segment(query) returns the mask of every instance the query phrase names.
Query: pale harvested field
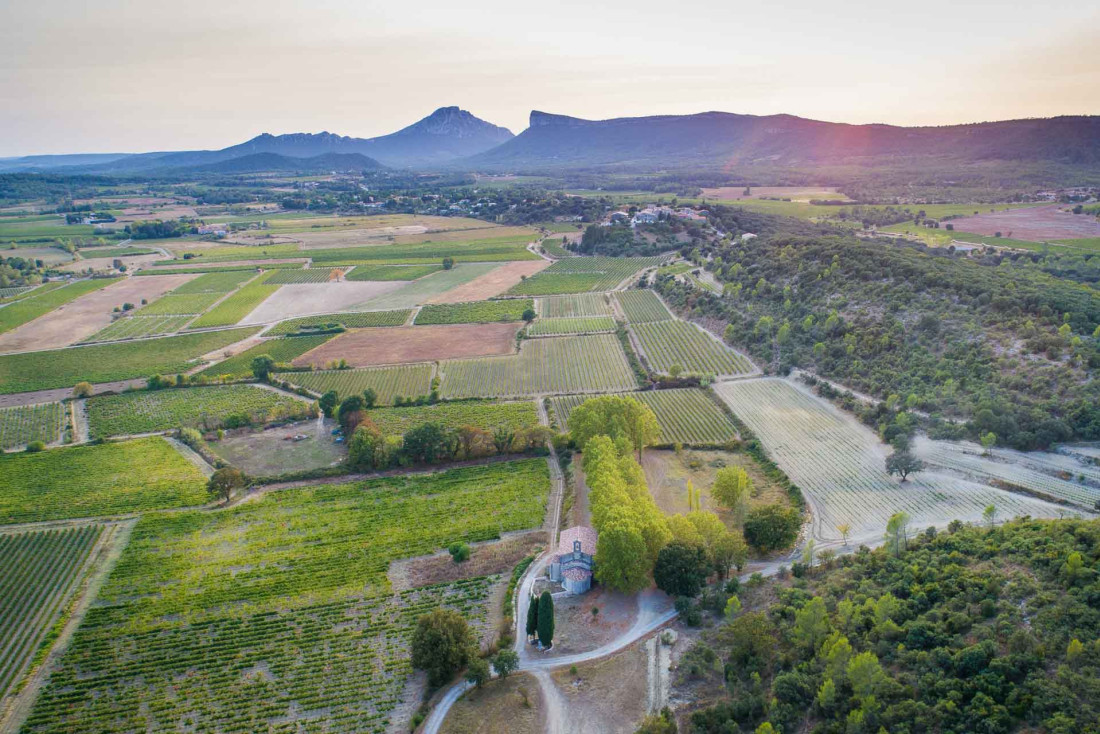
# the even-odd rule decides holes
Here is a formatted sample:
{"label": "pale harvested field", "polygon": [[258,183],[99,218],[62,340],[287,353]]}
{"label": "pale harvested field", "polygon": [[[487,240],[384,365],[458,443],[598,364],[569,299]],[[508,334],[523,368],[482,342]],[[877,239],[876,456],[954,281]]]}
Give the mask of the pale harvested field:
{"label": "pale harvested field", "polygon": [[263,231],[250,231],[246,230],[236,234],[228,236],[221,240],[202,243],[197,249],[208,249],[212,247],[233,244],[248,246],[267,246],[281,244],[293,244],[299,241],[290,235],[271,235]]}
{"label": "pale harvested field", "polygon": [[1003,237],[1032,241],[1042,241],[1100,237],[1100,219],[1084,214],[1075,215],[1058,205],[1018,208],[995,212],[989,212],[950,221],[956,231],[993,237],[997,232],[1001,232]]}
{"label": "pale harvested field", "polygon": [[243,325],[269,323],[286,319],[341,311],[380,295],[389,293],[407,285],[407,281],[332,281],[323,283],[290,284],[281,286],[278,291],[269,297],[239,323]]}
{"label": "pale harvested field", "polygon": [[73,272],[84,272],[90,268],[96,271],[104,271],[112,269],[114,261],[118,258],[130,270],[140,267],[144,267],[156,261],[165,259],[164,255],[154,253],[148,255],[126,256],[119,258],[108,257],[88,258],[66,264],[58,269]]}
{"label": "pale harvested field", "polygon": [[293,366],[313,365],[321,368],[335,360],[343,359],[353,367],[433,361],[458,358],[514,354],[515,350],[515,337],[522,324],[475,324],[352,329],[294,360]]}
{"label": "pale harvested field", "polygon": [[183,217],[197,217],[194,207],[181,205],[169,205],[161,207],[153,207],[145,206],[126,208],[116,217],[117,223],[125,223],[155,219],[168,220]]}
{"label": "pale harvested field", "polygon": [[138,305],[143,298],[151,302],[165,293],[198,276],[194,274],[178,274],[155,278],[139,277],[126,279],[100,290],[87,294],[34,320],[0,336],[0,352],[10,352],[54,349],[78,343],[110,325],[113,308],[128,302]]}
{"label": "pale harvested field", "polygon": [[731,187],[703,188],[703,196],[710,199],[727,200],[758,199],[768,197],[788,199],[795,201],[808,201],[813,199],[847,200],[847,195],[838,193],[836,187],[821,186],[817,187],[752,187],[748,196],[744,194],[745,186]]}
{"label": "pale harvested field", "polygon": [[125,206],[147,206],[174,204],[178,201],[174,198],[154,197],[132,196],[121,195],[123,196],[111,196],[99,197],[88,199],[78,199],[74,200],[74,204],[93,204],[103,201],[107,202],[114,207]]}
{"label": "pale harvested field", "polygon": [[[301,257],[289,258],[254,260],[244,260],[210,263],[203,263],[199,260],[170,265],[156,266],[155,272],[170,272],[171,270],[205,268],[211,271],[236,266],[250,266],[260,268],[274,264],[287,263],[305,264],[309,258]],[[186,248],[189,250],[202,248]]]}
{"label": "pale harvested field", "polygon": [[549,266],[552,262],[540,259],[536,261],[520,261],[508,263],[497,268],[466,283],[430,299],[426,303],[453,303],[486,300],[505,292],[522,280],[522,276],[529,277]]}

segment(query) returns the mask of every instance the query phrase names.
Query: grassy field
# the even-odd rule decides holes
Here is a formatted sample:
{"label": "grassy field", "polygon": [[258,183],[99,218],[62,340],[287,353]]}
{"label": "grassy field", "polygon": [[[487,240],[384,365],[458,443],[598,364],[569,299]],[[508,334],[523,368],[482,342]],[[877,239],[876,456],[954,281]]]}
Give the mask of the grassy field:
{"label": "grassy field", "polygon": [[402,435],[411,428],[430,422],[437,423],[454,430],[466,426],[473,426],[490,431],[502,426],[514,431],[522,430],[538,424],[537,412],[533,401],[495,403],[487,402],[467,402],[441,403],[429,406],[380,408],[369,411],[368,418],[386,435]]}
{"label": "grassy field", "polygon": [[753,366],[747,358],[719,343],[694,325],[681,321],[670,320],[630,325],[631,329],[637,336],[647,361],[653,370],[668,374],[674,366],[679,366],[683,372],[701,374],[732,375],[745,374],[753,371]]}
{"label": "grassy field", "polygon": [[20,354],[0,355],[0,394],[70,387],[81,381],[108,382],[149,376],[157,373],[172,374],[190,369],[201,355],[223,348],[256,333],[258,328],[244,328],[145,340],[134,342],[100,345]]}
{"label": "grassy field", "polygon": [[0,308],[0,333],[6,332],[33,320],[88,293],[99,290],[116,282],[118,278],[105,278],[77,281],[58,288],[45,290],[37,289],[27,296]]}
{"label": "grassy field", "polygon": [[265,274],[258,279],[242,287],[212,309],[201,316],[192,323],[190,328],[194,329],[219,326],[226,326],[236,324],[277,291],[280,286],[268,284],[264,281],[269,274]]}
{"label": "grassy field", "polygon": [[441,369],[444,376],[441,392],[445,398],[522,396],[551,393],[610,392],[629,390],[636,387],[635,378],[617,338],[611,334],[526,340],[522,344],[518,355],[442,362]]}
{"label": "grassy field", "polygon": [[581,294],[579,295],[570,295],[546,297],[537,299],[539,316],[543,318],[575,317],[584,316],[613,316],[613,310],[607,301],[608,297],[601,294]]}
{"label": "grassy field", "polygon": [[310,712],[311,729],[330,732],[385,732],[410,672],[408,642],[418,616],[441,605],[459,610],[477,629],[485,629],[489,588],[497,577],[480,577],[393,594],[385,572],[393,560],[433,552],[455,541],[483,541],[541,525],[550,487],[547,462],[537,459],[363,482],[283,490],[224,512],[190,512],[144,517],[134,530],[131,541],[30,714],[25,732],[107,733],[175,729],[182,721],[225,733],[285,730],[287,712]]}
{"label": "grassy field", "polygon": [[364,392],[368,387],[376,391],[379,405],[392,405],[395,397],[412,398],[430,394],[432,366],[427,364],[346,370],[323,370],[304,372],[278,373],[276,378],[305,388],[319,394],[334,390],[343,398]]}
{"label": "grassy field", "polygon": [[545,295],[579,293],[610,290],[643,269],[656,265],[663,260],[659,257],[637,258],[585,257],[581,258],[570,258],[554,262],[551,266],[514,286],[508,293],[515,295]]}
{"label": "grassy field", "polygon": [[222,293],[200,292],[183,294],[169,293],[141,308],[137,313],[143,316],[172,315],[196,315],[206,310],[222,297]]}
{"label": "grassy field", "polygon": [[540,244],[544,252],[555,258],[566,258],[576,256],[576,253],[566,249],[562,246],[562,238],[551,236],[542,240]]}
{"label": "grassy field", "polygon": [[[638,400],[653,410],[661,430],[659,444],[668,446],[678,443],[686,446],[715,445],[723,444],[736,437],[737,432],[732,420],[704,390],[686,388],[684,389],[656,390],[629,393],[625,394]],[[551,405],[558,427],[568,431],[568,419],[573,409],[592,396],[580,395],[570,395],[551,398]]]}
{"label": "grassy field", "polygon": [[315,330],[331,325],[341,325],[348,328],[358,328],[400,326],[406,322],[412,309],[402,310],[341,313],[326,314],[292,319],[280,322],[272,327],[265,335],[284,335]]}
{"label": "grassy field", "polygon": [[622,291],[615,294],[629,322],[637,323],[672,320],[673,316],[654,292],[648,289]]}
{"label": "grassy field", "polygon": [[171,291],[177,295],[186,294],[209,293],[230,293],[256,274],[254,269],[207,273],[184,284]]}
{"label": "grassy field", "polygon": [[42,441],[48,444],[58,440],[67,421],[67,411],[62,404],[55,402],[32,405],[0,408],[0,449],[9,449],[24,446],[34,441]]}
{"label": "grassy field", "polygon": [[12,688],[24,666],[37,650],[40,642],[76,586],[85,563],[103,530],[102,525],[84,525],[77,527],[0,535],[0,557],[5,560],[0,566],[0,682],[0,700]]}
{"label": "grassy field", "polygon": [[224,426],[229,419],[258,424],[290,418],[307,418],[315,416],[309,403],[282,393],[250,385],[230,385],[131,392],[93,397],[86,401],[90,434],[93,439],[165,431],[185,427],[210,430]]}
{"label": "grassy field", "polygon": [[206,501],[205,476],[161,437],[151,437],[122,442],[53,449],[33,454],[21,453],[0,456],[0,469],[5,479],[0,489],[0,524],[39,522],[50,520],[117,515],[167,508],[201,504]]}
{"label": "grassy field", "polygon": [[425,305],[419,312],[414,323],[419,325],[474,323],[507,322],[520,321],[526,309],[533,309],[533,301],[529,299],[507,299],[495,301],[482,301],[448,304]]}
{"label": "grassy field", "polygon": [[324,343],[335,335],[329,334],[324,335],[267,339],[256,345],[203,370],[199,374],[208,377],[228,376],[232,378],[252,377],[251,362],[256,356],[268,355],[278,364],[288,364],[297,357]]}
{"label": "grassy field", "polygon": [[593,317],[547,318],[538,319],[527,328],[526,334],[531,337],[548,336],[556,336],[572,334],[589,334],[615,331],[616,327],[614,319],[608,316],[597,316]]}
{"label": "grassy field", "polygon": [[387,265],[357,265],[346,274],[345,279],[353,281],[392,281],[415,280],[443,269],[441,265],[415,265],[409,266]]}
{"label": "grassy field", "polygon": [[53,281],[35,286],[19,286],[4,288],[0,288],[0,303],[9,303],[33,296],[38,296],[53,290],[64,287],[67,283],[60,281]]}

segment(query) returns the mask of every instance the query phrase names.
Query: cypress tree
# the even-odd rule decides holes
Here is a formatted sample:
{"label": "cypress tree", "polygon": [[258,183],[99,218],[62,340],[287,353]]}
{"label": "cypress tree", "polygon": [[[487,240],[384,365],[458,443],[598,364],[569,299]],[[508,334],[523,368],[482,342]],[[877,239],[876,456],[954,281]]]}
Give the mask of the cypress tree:
{"label": "cypress tree", "polygon": [[529,601],[529,605],[527,613],[526,624],[526,634],[530,637],[536,633],[537,627],[539,600],[537,597],[532,596]]}
{"label": "cypress tree", "polygon": [[540,644],[545,648],[551,646],[554,633],[554,614],[553,601],[549,591],[544,591],[539,598],[537,620],[537,631]]}

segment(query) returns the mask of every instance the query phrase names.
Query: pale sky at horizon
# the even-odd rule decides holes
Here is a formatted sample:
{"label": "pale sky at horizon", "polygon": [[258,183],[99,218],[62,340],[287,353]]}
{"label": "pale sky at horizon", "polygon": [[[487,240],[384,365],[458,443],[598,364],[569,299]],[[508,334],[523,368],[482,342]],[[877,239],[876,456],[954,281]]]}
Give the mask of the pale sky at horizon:
{"label": "pale sky at horizon", "polygon": [[716,110],[754,114],[786,113],[837,122],[933,125],[1067,114],[1100,114],[1100,45],[1096,41],[1100,1],[1053,10],[1040,4],[1017,2],[896,2],[824,3],[819,0],[776,0],[754,3],[708,0],[679,8],[652,0],[564,1],[537,6],[492,0],[469,2],[380,3],[375,0],[192,0],[187,3],[141,0],[5,0],[0,10],[0,156],[57,153],[214,149],[238,143],[260,133],[331,132],[365,138],[392,132],[443,106],[456,105],[518,134],[532,109],[594,119]]}

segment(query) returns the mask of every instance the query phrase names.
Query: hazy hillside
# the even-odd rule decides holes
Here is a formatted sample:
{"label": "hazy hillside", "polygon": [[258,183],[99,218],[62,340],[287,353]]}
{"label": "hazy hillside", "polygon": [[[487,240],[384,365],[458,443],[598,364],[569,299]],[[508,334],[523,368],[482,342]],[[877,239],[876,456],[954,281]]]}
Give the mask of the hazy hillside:
{"label": "hazy hillside", "polygon": [[351,171],[376,170],[384,167],[378,161],[357,153],[327,153],[308,158],[299,158],[267,152],[251,154],[193,168],[196,171],[223,173],[244,173],[270,171],[314,172],[323,171]]}

